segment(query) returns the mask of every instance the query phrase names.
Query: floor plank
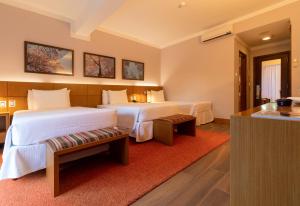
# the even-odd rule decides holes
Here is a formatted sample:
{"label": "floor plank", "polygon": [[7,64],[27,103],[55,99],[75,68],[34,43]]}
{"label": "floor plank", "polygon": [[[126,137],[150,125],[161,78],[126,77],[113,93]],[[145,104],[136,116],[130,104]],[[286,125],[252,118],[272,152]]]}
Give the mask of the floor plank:
{"label": "floor plank", "polygon": [[226,193],[220,190],[216,189],[215,189],[207,196],[201,204],[197,204],[197,205],[202,206],[229,206],[229,201],[230,199],[229,194]]}
{"label": "floor plank", "polygon": [[[166,206],[170,205],[187,206],[193,205],[210,206],[225,206],[229,205],[229,157],[230,145],[229,143],[225,143],[202,158],[167,181],[148,193],[136,202],[131,205],[136,206],[147,206],[162,205]],[[200,128],[204,130],[218,132],[225,132],[229,133],[229,125],[225,124],[220,124],[212,123],[201,126]]]}
{"label": "floor plank", "polygon": [[221,180],[217,186],[218,189],[229,194],[230,192],[230,177],[229,173],[227,174],[226,174],[222,180]]}

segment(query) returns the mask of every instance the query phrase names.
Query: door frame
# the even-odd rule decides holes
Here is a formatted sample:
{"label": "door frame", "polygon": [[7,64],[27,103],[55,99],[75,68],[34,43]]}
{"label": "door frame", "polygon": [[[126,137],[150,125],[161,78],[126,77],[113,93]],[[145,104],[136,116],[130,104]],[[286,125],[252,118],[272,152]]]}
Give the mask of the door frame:
{"label": "door frame", "polygon": [[[248,107],[248,86],[248,69],[247,71],[248,65],[248,59],[247,61],[248,55],[241,51],[239,51],[239,62],[241,59],[241,57],[243,57],[245,61],[244,62],[245,65],[242,65],[242,62],[239,63],[239,111],[242,111],[247,109]],[[242,71],[243,70],[245,71]]]}
{"label": "door frame", "polygon": [[[285,61],[286,59],[288,66],[287,71],[287,75],[283,81],[283,79],[281,80],[282,82],[286,80],[287,82],[287,92],[286,96],[290,96],[291,94],[291,64],[290,59],[291,53],[290,51],[286,51],[284,52],[283,52],[272,54],[254,57],[253,62],[253,86],[252,84],[253,90],[253,103],[254,107],[257,106],[261,105],[260,104],[256,98],[256,85],[261,85],[261,68],[262,70],[261,63],[264,61],[272,60],[277,59],[281,59],[281,61]],[[260,88],[260,101],[261,99],[261,86]]]}

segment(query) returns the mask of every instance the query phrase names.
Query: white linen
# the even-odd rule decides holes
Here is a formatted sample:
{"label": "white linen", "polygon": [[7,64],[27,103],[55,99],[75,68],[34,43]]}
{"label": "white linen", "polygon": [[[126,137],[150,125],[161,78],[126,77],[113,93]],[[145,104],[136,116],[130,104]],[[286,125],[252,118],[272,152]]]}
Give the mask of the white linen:
{"label": "white linen", "polygon": [[164,92],[163,90],[157,91],[155,91],[151,90],[150,96],[151,94],[150,100],[151,98],[151,103],[153,103],[164,102],[165,100],[164,96]]}
{"label": "white linen", "polygon": [[110,91],[108,91],[109,95],[108,94],[109,98],[109,104],[124,104],[128,103],[127,90],[115,91],[108,90]]}
{"label": "white linen", "polygon": [[185,114],[194,115],[192,116],[196,117],[196,125],[199,126],[199,125],[208,123],[213,121],[214,119],[212,103],[211,101],[193,101],[189,102],[179,101],[167,101],[167,103],[171,103],[178,104],[180,109],[181,114]]}
{"label": "white linen", "polygon": [[113,105],[100,105],[97,107],[104,108],[112,108],[117,110],[118,126],[130,128],[131,130],[131,136],[136,138],[136,142],[142,142],[153,138],[153,120],[161,117],[168,116],[181,113],[182,114],[187,114],[196,116],[196,125],[205,124],[214,120],[212,109],[212,103],[208,101],[188,102],[175,102],[167,101],[162,103],[133,103]]}
{"label": "white linen", "polygon": [[98,109],[92,108],[72,107],[74,108],[40,111],[19,111],[15,113],[12,123],[8,131],[5,142],[3,156],[3,162],[0,173],[0,179],[9,178],[17,178],[34,171],[45,168],[45,152],[44,141],[50,138],[82,131],[87,131],[107,127],[112,127],[117,125],[116,111],[111,109],[100,110]]}
{"label": "white linen", "polygon": [[102,90],[102,104],[105,105],[109,104],[109,95],[107,90]]}
{"label": "white linen", "polygon": [[28,90],[27,98],[28,110],[33,110],[33,97],[32,90]]}
{"label": "white linen", "polygon": [[28,104],[28,108],[31,110],[38,110],[51,109],[66,108],[70,107],[70,91],[65,88],[66,89],[56,90],[34,90],[28,91],[28,100],[29,98]]}
{"label": "white linen", "polygon": [[101,108],[111,108],[117,110],[117,118],[118,126],[127,128],[131,129],[132,133],[131,135],[135,137],[137,142],[142,142],[150,139],[154,136],[152,134],[151,137],[146,137],[141,134],[145,133],[139,130],[140,124],[144,122],[153,120],[164,116],[168,116],[176,114],[180,112],[179,108],[177,104],[169,103],[171,104],[161,103],[150,104],[146,103],[129,103],[125,104],[105,105],[98,106]]}

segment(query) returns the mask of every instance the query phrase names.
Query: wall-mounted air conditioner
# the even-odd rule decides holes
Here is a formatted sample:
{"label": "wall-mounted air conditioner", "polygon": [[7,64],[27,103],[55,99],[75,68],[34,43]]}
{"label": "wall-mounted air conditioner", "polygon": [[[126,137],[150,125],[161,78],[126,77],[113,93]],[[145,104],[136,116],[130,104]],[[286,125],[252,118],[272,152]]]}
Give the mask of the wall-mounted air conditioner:
{"label": "wall-mounted air conditioner", "polygon": [[216,29],[211,30],[206,32],[201,35],[201,40],[202,42],[206,42],[217,39],[218,38],[230,35],[234,32],[233,31],[232,25],[225,25],[227,26],[223,26]]}

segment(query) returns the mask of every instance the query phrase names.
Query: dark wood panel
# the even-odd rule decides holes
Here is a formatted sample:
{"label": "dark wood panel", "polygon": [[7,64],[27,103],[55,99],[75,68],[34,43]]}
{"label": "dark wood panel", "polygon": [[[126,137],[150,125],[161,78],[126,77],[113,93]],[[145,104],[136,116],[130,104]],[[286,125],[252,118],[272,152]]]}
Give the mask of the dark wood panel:
{"label": "dark wood panel", "polygon": [[0,82],[0,97],[7,97],[7,83],[5,82]]}
{"label": "dark wood panel", "polygon": [[117,91],[127,89],[128,99],[130,101],[133,94],[137,97],[137,101],[146,102],[146,98],[145,91],[150,90],[161,90],[163,87],[147,87],[143,86],[121,85],[103,85],[81,84],[53,83],[24,82],[10,82],[0,81],[0,96],[3,100],[10,99],[16,101],[16,108],[9,108],[1,109],[1,111],[9,111],[11,115],[12,113],[18,110],[27,110],[27,98],[28,90],[32,89],[43,90],[53,90],[58,89],[67,88],[71,91],[70,96],[71,105],[74,106],[97,107],[97,105],[102,104],[102,90],[110,90]]}
{"label": "dark wood panel", "polygon": [[54,89],[61,89],[66,88],[70,90],[70,95],[87,95],[88,93],[88,85],[80,84],[54,84]]}
{"label": "dark wood panel", "polygon": [[70,98],[71,106],[76,106],[87,107],[88,105],[88,99],[86,98],[89,98],[85,95],[70,95]]}
{"label": "dark wood panel", "polygon": [[51,83],[39,83],[21,82],[7,82],[8,86],[8,96],[13,97],[26,97],[28,92],[28,90],[32,89],[45,90],[50,90],[54,89],[54,85]]}
{"label": "dark wood panel", "polygon": [[87,106],[90,107],[97,107],[97,105],[101,105],[102,103],[102,97],[98,96],[100,95],[97,95],[93,96],[88,96],[87,99]]}

